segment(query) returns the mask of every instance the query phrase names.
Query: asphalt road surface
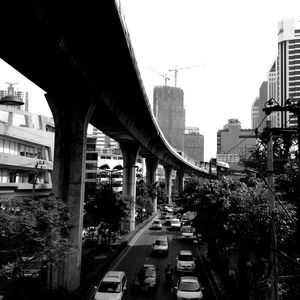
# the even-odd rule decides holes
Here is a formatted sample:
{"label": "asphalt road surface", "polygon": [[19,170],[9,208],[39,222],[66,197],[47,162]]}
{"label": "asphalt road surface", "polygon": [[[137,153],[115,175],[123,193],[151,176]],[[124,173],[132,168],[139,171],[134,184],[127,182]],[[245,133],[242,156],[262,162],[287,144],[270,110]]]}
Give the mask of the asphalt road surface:
{"label": "asphalt road surface", "polygon": [[[114,270],[120,270],[125,271],[128,279],[127,288],[127,299],[133,300],[138,299],[161,299],[165,300],[170,299],[176,299],[176,292],[174,288],[180,276],[184,276],[184,274],[179,274],[174,271],[174,275],[172,287],[167,287],[165,283],[165,276],[164,271],[169,261],[176,270],[176,258],[180,250],[191,250],[196,259],[196,272],[192,274],[199,278],[200,282],[205,284],[206,280],[202,271],[199,259],[199,254],[198,245],[191,240],[185,240],[181,238],[180,232],[175,232],[169,231],[167,227],[163,225],[163,230],[152,230],[148,228],[151,226],[146,226],[131,242],[131,247],[119,258],[112,264],[111,269]],[[157,265],[160,271],[160,283],[157,292],[153,295],[137,293],[133,291],[133,284],[135,279],[135,275],[145,263],[149,264],[153,264]],[[167,235],[169,239],[169,252],[167,257],[151,257],[151,251],[152,245],[155,239],[158,235]],[[205,287],[204,294],[204,299],[210,299],[207,287]]]}

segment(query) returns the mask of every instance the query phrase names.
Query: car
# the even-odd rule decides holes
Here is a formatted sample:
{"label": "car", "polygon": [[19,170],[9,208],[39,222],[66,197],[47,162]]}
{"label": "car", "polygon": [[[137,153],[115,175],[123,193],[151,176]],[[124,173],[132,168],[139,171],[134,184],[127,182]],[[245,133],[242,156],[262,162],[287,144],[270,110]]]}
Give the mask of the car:
{"label": "car", "polygon": [[181,224],[179,220],[180,219],[174,218],[171,220],[170,227],[170,229],[175,231],[179,231],[181,227]]}
{"label": "car", "polygon": [[183,215],[180,221],[181,221],[182,224],[185,224],[189,222],[189,221],[188,217]]}
{"label": "car", "polygon": [[191,276],[184,276],[179,279],[176,287],[175,288],[177,291],[176,295],[177,299],[178,300],[185,299],[189,299],[198,300],[203,299],[203,294],[202,290],[204,289],[201,285],[197,277]]}
{"label": "car", "polygon": [[155,229],[162,230],[162,224],[160,220],[154,220],[152,224],[151,229]]}
{"label": "car", "polygon": [[126,275],[124,271],[108,271],[103,278],[100,283],[98,287],[96,285],[95,289],[96,291],[95,293],[94,300],[114,300],[119,299],[117,300],[125,299],[127,294],[127,279]]}
{"label": "car", "polygon": [[188,226],[182,226],[181,229],[181,234],[182,238],[189,239],[193,239],[195,237],[194,232],[194,228],[192,226],[186,225]]}
{"label": "car", "polygon": [[167,226],[170,226],[171,222],[171,221],[173,218],[173,216],[169,215],[167,215],[165,219],[165,223],[163,223]]}
{"label": "car", "polygon": [[169,247],[168,242],[168,238],[165,234],[164,236],[161,236],[157,237],[153,243],[152,250],[152,255],[163,255],[167,256],[168,254]]}
{"label": "car", "polygon": [[177,258],[177,271],[180,272],[194,272],[195,270],[195,260],[191,251],[189,250],[181,250]]}
{"label": "car", "polygon": [[153,264],[144,264],[140,270],[136,275],[136,277],[134,283],[134,289],[135,291],[144,292],[150,292],[155,293],[157,290],[159,285],[160,279],[160,274],[159,270],[157,266]]}

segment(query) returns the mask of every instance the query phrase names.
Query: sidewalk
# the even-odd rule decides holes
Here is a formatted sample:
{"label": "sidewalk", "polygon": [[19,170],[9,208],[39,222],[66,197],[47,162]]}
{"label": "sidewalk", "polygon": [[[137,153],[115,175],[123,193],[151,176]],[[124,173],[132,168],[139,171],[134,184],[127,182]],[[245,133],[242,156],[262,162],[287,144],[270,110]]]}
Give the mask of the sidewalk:
{"label": "sidewalk", "polygon": [[198,235],[197,235],[199,254],[200,252],[200,259],[206,274],[208,281],[208,282],[211,287],[212,291],[212,297],[214,297],[214,299],[226,300],[230,299],[230,298],[222,282],[221,282],[219,277],[211,265],[210,260],[208,257],[208,245],[200,239]]}

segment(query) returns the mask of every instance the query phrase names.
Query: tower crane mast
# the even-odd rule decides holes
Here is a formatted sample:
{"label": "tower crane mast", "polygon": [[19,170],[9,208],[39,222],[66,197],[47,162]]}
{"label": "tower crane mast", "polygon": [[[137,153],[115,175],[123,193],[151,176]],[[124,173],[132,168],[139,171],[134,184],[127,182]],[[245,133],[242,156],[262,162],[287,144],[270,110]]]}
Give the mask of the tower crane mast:
{"label": "tower crane mast", "polygon": [[165,74],[161,74],[161,73],[149,67],[149,69],[150,69],[154,72],[163,77],[164,77],[165,81],[165,86],[167,86],[167,80],[170,80],[169,76],[168,78],[165,72]]}
{"label": "tower crane mast", "polygon": [[172,69],[167,70],[170,72],[174,72],[175,82],[174,86],[177,87],[177,74],[179,70],[188,69],[196,67],[199,67],[203,65],[203,64],[199,65],[194,65],[183,67],[178,67],[176,64],[175,67]]}

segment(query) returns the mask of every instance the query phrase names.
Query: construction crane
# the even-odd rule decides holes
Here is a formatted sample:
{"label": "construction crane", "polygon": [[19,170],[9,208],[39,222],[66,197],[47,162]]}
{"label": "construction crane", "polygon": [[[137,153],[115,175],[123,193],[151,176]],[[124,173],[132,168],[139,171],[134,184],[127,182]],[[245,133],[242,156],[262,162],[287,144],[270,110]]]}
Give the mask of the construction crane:
{"label": "construction crane", "polygon": [[183,67],[179,67],[179,69],[177,65],[175,65],[174,69],[167,70],[170,72],[174,72],[175,80],[175,85],[173,86],[177,87],[177,74],[179,70],[187,69],[197,67],[203,66],[203,64],[199,64],[201,65],[195,65]]}
{"label": "construction crane", "polygon": [[154,72],[163,77],[164,77],[165,81],[165,86],[167,86],[167,80],[170,80],[169,76],[168,78],[166,73],[165,75],[164,73],[164,75],[157,71],[152,68],[148,67],[150,69]]}

